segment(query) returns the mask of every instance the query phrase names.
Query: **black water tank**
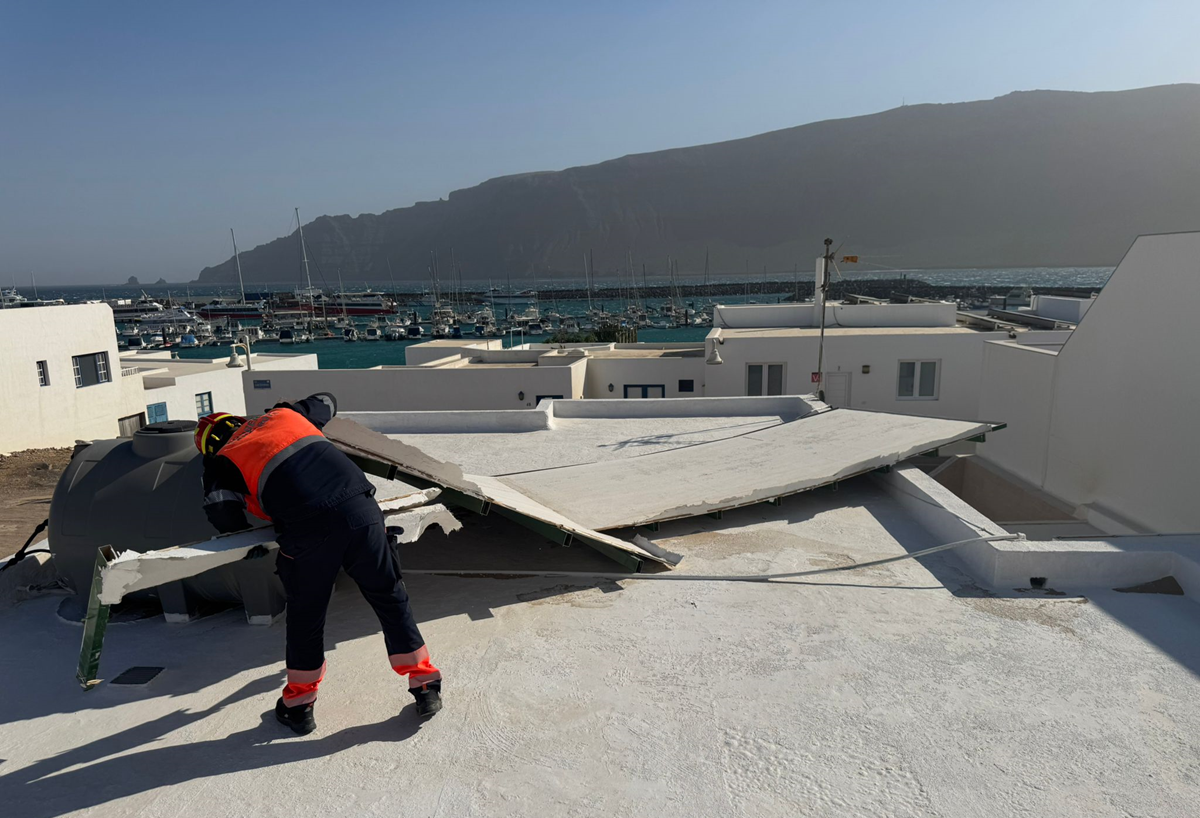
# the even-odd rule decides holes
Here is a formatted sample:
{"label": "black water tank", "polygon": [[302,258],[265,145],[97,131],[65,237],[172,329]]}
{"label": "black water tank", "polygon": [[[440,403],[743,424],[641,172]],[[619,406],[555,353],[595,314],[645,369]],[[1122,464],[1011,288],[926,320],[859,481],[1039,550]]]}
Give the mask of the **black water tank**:
{"label": "black water tank", "polygon": [[[208,539],[216,533],[203,512],[202,460],[193,443],[195,421],[169,421],[148,425],[127,438],[96,442],[76,452],[54,491],[50,509],[49,542],[60,574],[69,580],[77,594],[65,602],[60,612],[71,619],[83,618],[98,548],[104,545],[144,552]],[[251,622],[267,622],[283,609],[283,592],[273,569],[273,560],[268,558],[226,565],[153,592],[162,598],[168,617],[181,617],[193,610],[197,601],[244,602]]]}

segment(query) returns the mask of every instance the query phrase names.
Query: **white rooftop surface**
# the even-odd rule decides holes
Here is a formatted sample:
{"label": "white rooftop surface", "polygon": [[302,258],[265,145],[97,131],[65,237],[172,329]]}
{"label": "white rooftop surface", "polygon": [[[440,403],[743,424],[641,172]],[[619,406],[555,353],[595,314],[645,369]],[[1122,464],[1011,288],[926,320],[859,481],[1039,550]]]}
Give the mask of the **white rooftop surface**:
{"label": "white rooftop surface", "polygon": [[[154,619],[109,625],[102,677],[138,664],[166,667],[145,688],[79,690],[73,678],[81,630],[54,617],[58,597],[32,599],[0,616],[0,683],[5,691],[0,738],[0,784],[5,814],[27,818],[59,816],[395,816],[660,815],[1118,816],[1194,814],[1200,778],[1200,607],[1189,597],[1102,592],[1084,597],[982,592],[945,553],[934,557],[786,584],[528,578],[470,578],[409,573],[405,581],[435,661],[445,674],[445,710],[423,725],[386,661],[377,623],[358,593],[343,580],[332,601],[327,631],[329,671],[316,708],[318,732],[299,739],[274,722],[271,712],[283,679],[283,627],[251,628],[236,609],[177,627]],[[864,477],[767,505],[662,525],[657,541],[687,555],[688,574],[729,575],[845,565],[937,544],[872,477]],[[428,535],[404,554],[407,568],[612,570],[612,564],[584,548],[553,548],[503,518],[463,515],[464,530],[452,536]]]}
{"label": "white rooftop surface", "polygon": [[445,434],[427,433],[404,433],[386,435],[418,447],[433,457],[460,465],[466,472],[490,476],[632,457],[730,438],[780,424],[784,420],[778,415],[757,415],[753,416],[701,417],[554,418],[554,428],[515,433],[466,432]]}

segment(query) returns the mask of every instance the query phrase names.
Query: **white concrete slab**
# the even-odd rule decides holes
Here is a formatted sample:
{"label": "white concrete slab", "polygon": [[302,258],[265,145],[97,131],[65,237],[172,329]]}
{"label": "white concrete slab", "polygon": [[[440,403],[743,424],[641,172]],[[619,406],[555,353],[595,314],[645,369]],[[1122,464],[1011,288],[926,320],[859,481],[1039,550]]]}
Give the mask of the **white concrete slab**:
{"label": "white concrete slab", "polygon": [[500,478],[500,482],[587,527],[604,530],[704,514],[799,492],[884,466],[893,465],[913,455],[988,431],[990,425],[973,422],[838,409],[759,429],[724,439],[634,458],[535,471]]}
{"label": "white concrete slab", "polygon": [[677,555],[648,550],[641,545],[588,529],[540,503],[525,496],[490,477],[465,474],[457,464],[440,461],[418,448],[375,432],[345,418],[334,418],[324,429],[325,436],[345,452],[396,466],[402,476],[416,477],[514,512],[528,519],[581,539],[602,550],[613,550],[631,555],[637,560],[650,560],[665,565],[673,565],[679,561]]}
{"label": "white concrete slab", "polygon": [[[130,550],[123,551],[101,571],[100,603],[108,605],[116,605],[128,594],[201,574],[206,571],[243,559],[252,548],[261,545],[271,549],[277,548],[275,528],[271,525],[255,529],[217,536],[205,541],[143,553]],[[431,525],[438,525],[446,534],[459,530],[460,524],[442,504],[424,506],[438,492],[434,489],[391,500],[381,505],[386,525],[404,528],[399,542],[415,542]]]}

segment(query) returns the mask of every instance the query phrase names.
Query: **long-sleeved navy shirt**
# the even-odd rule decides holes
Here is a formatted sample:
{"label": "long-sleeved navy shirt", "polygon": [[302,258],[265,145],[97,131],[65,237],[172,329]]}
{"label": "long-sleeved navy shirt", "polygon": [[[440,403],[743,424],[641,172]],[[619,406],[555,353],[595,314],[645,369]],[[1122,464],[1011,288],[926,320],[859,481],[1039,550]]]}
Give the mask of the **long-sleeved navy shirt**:
{"label": "long-sleeved navy shirt", "polygon": [[[264,487],[259,502],[279,531],[302,524],[306,520],[352,497],[373,492],[373,488],[360,468],[327,440],[299,449],[273,470]],[[213,526],[222,534],[251,527],[245,511],[245,496],[249,493],[243,475],[233,462],[219,454],[204,457],[205,512]],[[296,411],[320,430],[336,415],[336,400],[329,393],[319,393],[300,401],[278,404],[270,411]]]}

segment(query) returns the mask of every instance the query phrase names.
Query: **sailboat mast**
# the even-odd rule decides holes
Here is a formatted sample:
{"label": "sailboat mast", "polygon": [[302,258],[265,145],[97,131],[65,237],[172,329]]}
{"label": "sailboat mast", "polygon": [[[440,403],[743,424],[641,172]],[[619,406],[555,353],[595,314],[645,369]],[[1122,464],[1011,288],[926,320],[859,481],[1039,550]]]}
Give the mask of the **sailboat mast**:
{"label": "sailboat mast", "polygon": [[346,298],[340,270],[340,266],[338,269],[338,275],[339,291],[338,296],[342,304],[343,318],[348,321],[348,307],[346,302]]}
{"label": "sailboat mast", "polygon": [[399,302],[398,294],[390,261],[390,255],[385,257],[386,259],[389,274],[389,278],[391,285],[391,297],[393,300],[393,305]]}
{"label": "sailboat mast", "polygon": [[302,263],[306,281],[306,285],[309,291],[310,298],[312,285],[309,268],[309,262],[307,258],[306,247],[303,234],[302,224],[298,212],[298,208],[295,208],[295,214],[298,226],[299,238],[302,254]]}
{"label": "sailboat mast", "polygon": [[241,302],[244,306],[246,301],[244,284],[242,270],[240,266],[240,259],[236,242],[236,238],[233,227],[230,230],[234,253],[236,267],[238,275],[241,298]]}

